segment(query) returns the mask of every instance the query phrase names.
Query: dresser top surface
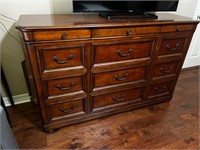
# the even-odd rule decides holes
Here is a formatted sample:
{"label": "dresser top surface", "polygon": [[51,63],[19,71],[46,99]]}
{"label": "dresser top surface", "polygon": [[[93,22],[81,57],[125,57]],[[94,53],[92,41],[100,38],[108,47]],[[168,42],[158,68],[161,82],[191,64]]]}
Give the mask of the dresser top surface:
{"label": "dresser top surface", "polygon": [[190,18],[185,17],[172,14],[168,13],[169,14],[163,13],[158,13],[158,19],[107,19],[102,17],[97,14],[70,14],[50,15],[46,14],[36,15],[21,15],[16,25],[16,28],[20,30],[24,30],[43,29],[50,29],[69,28],[88,28],[109,27],[131,26],[150,25],[157,25],[185,23],[198,23],[198,21],[193,20]]}

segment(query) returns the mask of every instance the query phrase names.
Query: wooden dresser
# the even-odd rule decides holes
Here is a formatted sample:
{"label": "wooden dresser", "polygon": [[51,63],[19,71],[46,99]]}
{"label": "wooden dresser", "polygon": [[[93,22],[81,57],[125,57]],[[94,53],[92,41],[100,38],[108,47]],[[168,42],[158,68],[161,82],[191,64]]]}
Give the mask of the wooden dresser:
{"label": "wooden dresser", "polygon": [[23,43],[25,58],[30,65],[35,84],[41,115],[43,127],[45,131],[51,131],[57,128],[117,113],[126,111],[145,106],[154,104],[172,99],[174,89],[184,61],[189,45],[198,22],[187,18],[170,14],[159,14],[157,20],[149,19],[118,19],[109,20],[102,18],[95,14],[73,14],[69,15],[21,15],[16,27],[20,32]]}

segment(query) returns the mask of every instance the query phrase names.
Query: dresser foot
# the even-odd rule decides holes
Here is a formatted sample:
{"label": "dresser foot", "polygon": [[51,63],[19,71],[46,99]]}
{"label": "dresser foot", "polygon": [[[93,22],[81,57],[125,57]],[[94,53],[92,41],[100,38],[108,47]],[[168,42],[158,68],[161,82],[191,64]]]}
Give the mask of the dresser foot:
{"label": "dresser foot", "polygon": [[48,133],[56,133],[54,132],[58,131],[58,129],[52,129],[50,130],[45,131]]}

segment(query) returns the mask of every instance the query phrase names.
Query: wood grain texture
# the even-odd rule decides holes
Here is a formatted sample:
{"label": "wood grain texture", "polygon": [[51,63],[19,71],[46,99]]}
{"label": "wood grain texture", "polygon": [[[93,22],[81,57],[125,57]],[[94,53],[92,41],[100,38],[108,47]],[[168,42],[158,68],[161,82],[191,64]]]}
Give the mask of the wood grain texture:
{"label": "wood grain texture", "polygon": [[17,105],[14,107],[8,107],[9,114],[13,125],[13,131],[20,149],[95,149],[164,149],[162,150],[171,149],[199,149],[199,72],[199,68],[182,71],[175,90],[173,99],[169,102],[165,102],[160,104],[139,109],[91,121],[63,128],[51,134],[43,132],[40,123],[40,117],[38,114],[38,106],[30,103]]}
{"label": "wood grain texture", "polygon": [[[25,54],[26,58],[30,63],[31,71],[33,75],[42,121],[42,125],[45,131],[48,131],[69,125],[75,124],[141,107],[155,104],[161,102],[171,100],[175,86],[181,70],[189,45],[198,22],[179,16],[169,14],[170,20],[166,19],[167,15],[159,15],[158,19],[124,19],[108,20],[93,14],[79,15],[72,14],[70,15],[29,15],[20,17],[16,27],[23,35],[22,40],[26,47]],[[116,103],[113,101],[125,101],[121,103]],[[142,89],[138,91],[132,90],[131,89]],[[36,20],[44,18],[39,22]],[[75,104],[75,100],[80,101]]]}

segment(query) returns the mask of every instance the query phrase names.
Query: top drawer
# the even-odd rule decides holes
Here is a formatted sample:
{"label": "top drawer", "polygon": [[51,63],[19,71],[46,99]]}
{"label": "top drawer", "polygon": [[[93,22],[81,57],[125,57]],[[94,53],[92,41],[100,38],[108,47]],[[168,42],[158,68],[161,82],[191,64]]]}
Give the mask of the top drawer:
{"label": "top drawer", "polygon": [[87,42],[83,42],[77,41],[79,42],[73,42],[57,43],[39,44],[35,45],[35,49],[36,51],[38,64],[41,71],[41,73],[50,72],[60,71],[62,70],[63,71],[67,69],[70,70],[73,68],[79,67],[83,68],[85,65],[85,60],[86,62],[85,55],[83,54],[87,53],[88,49],[87,46]]}
{"label": "top drawer", "polygon": [[152,54],[153,49],[155,44],[154,44],[156,40],[153,38],[142,38],[144,39],[136,40],[123,40],[121,39],[116,41],[110,40],[104,41],[106,40],[104,40],[100,42],[93,42],[92,45],[92,49],[94,52],[94,64],[98,64],[103,63],[120,61],[131,60],[133,60],[145,58],[150,58]]}
{"label": "top drawer", "polygon": [[128,36],[140,34],[144,34],[157,33],[159,32],[160,28],[159,26],[155,26],[151,27],[134,27],[118,28],[109,28],[93,29],[92,32],[92,38],[104,37],[121,36]]}
{"label": "top drawer", "polygon": [[33,39],[36,41],[40,41],[57,40],[64,40],[77,39],[86,38],[90,38],[90,30],[88,29],[73,29],[71,30],[55,30],[39,31],[34,31],[33,34]]}
{"label": "top drawer", "polygon": [[160,32],[179,32],[186,31],[190,31],[195,29],[195,25],[191,24],[187,25],[172,25],[162,26]]}
{"label": "top drawer", "polygon": [[168,55],[180,53],[181,54],[184,49],[185,43],[186,45],[187,37],[188,36],[177,36],[173,35],[175,36],[163,37],[162,40],[159,52],[159,56],[164,55]]}

